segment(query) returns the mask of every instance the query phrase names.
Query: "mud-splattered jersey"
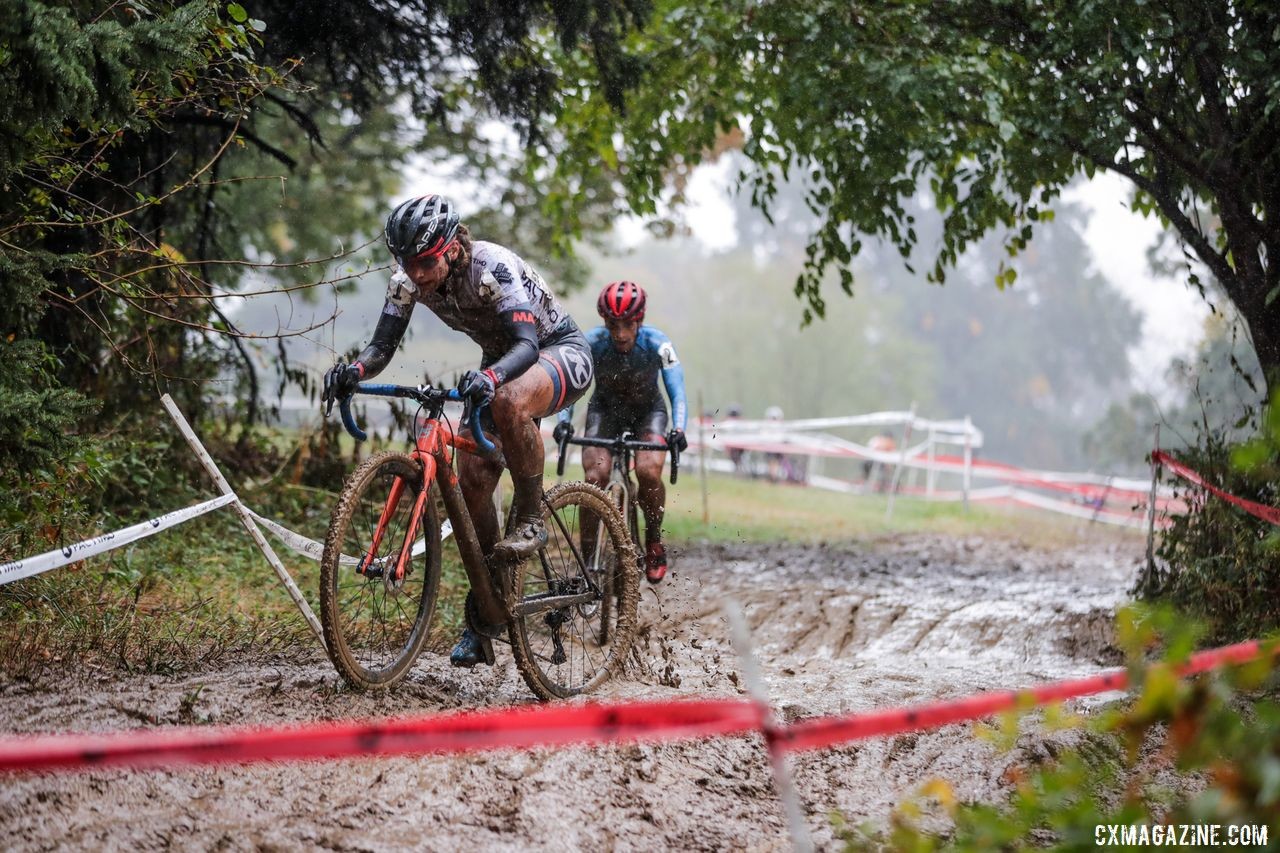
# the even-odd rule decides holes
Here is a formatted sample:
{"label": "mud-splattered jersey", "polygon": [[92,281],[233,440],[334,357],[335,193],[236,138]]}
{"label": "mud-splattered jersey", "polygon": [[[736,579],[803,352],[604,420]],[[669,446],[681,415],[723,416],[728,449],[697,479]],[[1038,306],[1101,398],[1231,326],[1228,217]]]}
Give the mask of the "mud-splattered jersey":
{"label": "mud-splattered jersey", "polygon": [[672,342],[664,333],[652,326],[641,325],[637,333],[636,342],[629,353],[620,353],[612,344],[607,328],[600,325],[584,333],[591,349],[595,368],[595,388],[589,404],[590,408],[622,408],[639,411],[645,407],[655,408],[662,405],[658,383],[660,374],[672,407],[672,424],[676,429],[685,430],[687,420],[687,406],[685,396],[683,370]]}
{"label": "mud-splattered jersey", "polygon": [[462,282],[452,279],[433,292],[421,292],[398,265],[394,269],[383,312],[399,316],[410,310],[414,301],[427,305],[448,327],[465,334],[478,344],[488,359],[499,358],[515,344],[502,321],[501,313],[527,304],[531,307],[540,347],[555,341],[573,327],[568,314],[534,268],[509,249],[486,241],[474,241],[468,273]]}

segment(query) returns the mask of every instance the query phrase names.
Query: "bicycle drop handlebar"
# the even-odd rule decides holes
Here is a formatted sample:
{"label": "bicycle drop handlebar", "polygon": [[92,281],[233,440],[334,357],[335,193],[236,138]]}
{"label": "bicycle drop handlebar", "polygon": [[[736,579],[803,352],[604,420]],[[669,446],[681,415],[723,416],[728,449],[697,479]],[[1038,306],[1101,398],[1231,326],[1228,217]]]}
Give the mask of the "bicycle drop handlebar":
{"label": "bicycle drop handlebar", "polygon": [[[415,400],[425,406],[442,406],[445,401],[462,401],[456,389],[435,389],[425,385],[417,388],[390,384],[362,383],[357,387],[357,393],[375,396],[405,398]],[[472,435],[480,449],[486,452],[495,451],[495,445],[485,436],[480,422],[481,408],[472,406],[468,422]],[[361,442],[367,439],[367,434],[357,425],[351,412],[351,401],[354,394],[340,400],[340,411],[343,424],[349,434]]]}
{"label": "bicycle drop handlebar", "polygon": [[565,466],[567,445],[572,444],[587,447],[601,447],[609,450],[616,455],[628,451],[658,451],[670,453],[672,462],[670,480],[671,484],[677,484],[680,452],[676,447],[663,442],[649,442],[620,437],[610,439],[600,438],[567,436],[559,445],[559,455],[557,463],[557,476],[563,476]]}

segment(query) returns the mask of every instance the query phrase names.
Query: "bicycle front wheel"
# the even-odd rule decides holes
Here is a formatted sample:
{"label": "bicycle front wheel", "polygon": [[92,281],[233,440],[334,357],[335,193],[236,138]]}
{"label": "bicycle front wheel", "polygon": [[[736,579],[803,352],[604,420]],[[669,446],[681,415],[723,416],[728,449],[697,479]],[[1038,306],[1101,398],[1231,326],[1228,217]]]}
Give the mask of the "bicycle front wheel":
{"label": "bicycle front wheel", "polygon": [[414,508],[423,487],[421,465],[405,453],[387,452],[370,457],[353,472],[344,487],[330,521],[321,563],[321,614],[328,655],[343,678],[356,689],[387,688],[401,679],[416,660],[428,635],[437,594],[441,565],[441,540],[439,516],[429,491],[409,547],[409,555],[402,578],[396,578],[396,567],[409,536]]}
{"label": "bicycle front wheel", "polygon": [[[614,569],[636,564],[636,556],[617,507],[601,489],[586,483],[574,482],[557,485],[545,494],[544,519],[548,533],[548,545],[518,566],[514,574],[510,635],[516,665],[534,693],[541,699],[564,698],[593,691],[623,664],[633,641],[639,592],[637,572]],[[581,546],[584,524],[598,531],[598,539],[590,554],[584,554]]]}

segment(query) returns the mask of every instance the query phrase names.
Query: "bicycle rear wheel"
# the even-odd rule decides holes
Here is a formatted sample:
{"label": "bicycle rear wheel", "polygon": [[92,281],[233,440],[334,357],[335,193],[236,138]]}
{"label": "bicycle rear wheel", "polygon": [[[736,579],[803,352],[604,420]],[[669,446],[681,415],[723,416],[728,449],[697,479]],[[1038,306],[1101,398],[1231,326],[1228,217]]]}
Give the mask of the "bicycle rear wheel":
{"label": "bicycle rear wheel", "polygon": [[423,484],[421,464],[405,453],[387,452],[369,458],[350,475],[332,515],[321,562],[321,615],[328,655],[343,678],[356,689],[387,688],[401,679],[416,660],[428,635],[437,594],[441,565],[440,519],[432,495],[428,493],[403,579],[395,580],[395,568],[409,532],[409,521]]}
{"label": "bicycle rear wheel", "polygon": [[[601,489],[586,483],[574,482],[557,485],[546,493],[544,518],[548,533],[548,545],[518,566],[514,575],[510,636],[517,667],[536,696],[543,699],[563,698],[593,691],[621,666],[632,645],[639,591],[636,571],[615,571],[615,567],[635,566],[636,556],[618,509]],[[592,555],[584,555],[579,547],[583,523],[601,526],[599,542]]]}

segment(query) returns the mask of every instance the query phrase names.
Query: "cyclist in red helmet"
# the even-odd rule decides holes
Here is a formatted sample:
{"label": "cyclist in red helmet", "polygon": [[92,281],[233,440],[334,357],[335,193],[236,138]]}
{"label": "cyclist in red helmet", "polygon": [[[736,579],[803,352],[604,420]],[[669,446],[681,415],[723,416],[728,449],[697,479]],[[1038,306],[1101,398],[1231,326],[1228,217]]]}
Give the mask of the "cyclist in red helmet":
{"label": "cyclist in red helmet", "polygon": [[[597,309],[605,324],[585,332],[594,362],[595,388],[588,405],[585,432],[588,437],[616,438],[626,431],[643,441],[665,441],[683,451],[688,446],[685,434],[687,411],[682,368],[671,340],[657,328],[643,324],[646,306],[645,290],[632,281],[618,281],[605,286],[597,299]],[[666,454],[655,451],[638,451],[635,470],[639,487],[638,501],[645,517],[646,575],[649,581],[657,584],[666,574],[668,561],[660,533],[665,512],[665,490],[662,475]],[[585,447],[582,456],[587,481],[603,488],[608,484],[612,463],[611,453],[603,448]],[[572,433],[572,407],[561,411],[554,435],[557,441]],[[670,419],[657,384],[660,375],[672,408]]]}
{"label": "cyclist in red helmet", "polygon": [[[340,362],[325,374],[322,401],[329,405],[351,394],[360,381],[377,375],[390,361],[404,335],[415,306],[421,302],[451,328],[463,332],[482,348],[480,368],[463,373],[457,389],[471,405],[485,407],[482,419],[486,434],[493,430],[512,475],[514,530],[501,541],[493,494],[503,469],[494,458],[460,454],[460,485],[482,547],[509,560],[532,556],[547,540],[541,507],[544,446],[536,422],[578,399],[591,383],[591,355],[583,334],[532,266],[506,247],[472,238],[453,204],[436,194],[407,200],[393,210],[385,225],[385,242],[395,262],[386,300],[371,342],[351,364]],[[478,638],[470,625],[450,655],[453,665],[471,667],[483,659]]]}

